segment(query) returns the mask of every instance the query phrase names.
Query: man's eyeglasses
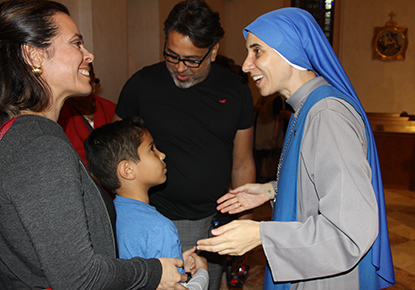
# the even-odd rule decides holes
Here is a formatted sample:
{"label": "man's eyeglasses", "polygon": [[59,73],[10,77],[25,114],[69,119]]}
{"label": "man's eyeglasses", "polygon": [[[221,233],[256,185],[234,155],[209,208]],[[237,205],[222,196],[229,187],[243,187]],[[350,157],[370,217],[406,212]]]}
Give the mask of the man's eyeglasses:
{"label": "man's eyeglasses", "polygon": [[208,52],[206,53],[202,59],[198,60],[182,59],[176,56],[166,53],[165,48],[165,46],[164,45],[163,55],[166,61],[174,64],[178,64],[179,62],[183,62],[185,66],[189,67],[190,68],[198,68],[210,53],[213,47],[209,48]]}

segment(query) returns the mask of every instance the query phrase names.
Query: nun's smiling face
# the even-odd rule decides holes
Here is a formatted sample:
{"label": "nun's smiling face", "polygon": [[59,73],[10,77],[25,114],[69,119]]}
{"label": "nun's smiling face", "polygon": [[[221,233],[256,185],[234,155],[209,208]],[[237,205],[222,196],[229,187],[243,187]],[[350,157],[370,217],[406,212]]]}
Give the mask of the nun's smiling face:
{"label": "nun's smiling face", "polygon": [[242,68],[244,72],[249,73],[259,89],[262,96],[267,96],[277,92],[279,92],[288,98],[291,94],[289,88],[293,73],[294,68],[287,63],[277,52],[252,33],[248,33],[246,40],[246,46],[248,53]]}

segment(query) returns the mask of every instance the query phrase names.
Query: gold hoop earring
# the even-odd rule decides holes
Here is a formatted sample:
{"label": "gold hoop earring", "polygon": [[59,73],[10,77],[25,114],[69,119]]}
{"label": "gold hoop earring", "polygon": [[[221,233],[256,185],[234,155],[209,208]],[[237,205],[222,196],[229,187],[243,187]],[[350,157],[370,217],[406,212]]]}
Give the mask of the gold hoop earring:
{"label": "gold hoop earring", "polygon": [[43,73],[43,69],[40,67],[38,67],[32,66],[32,71],[35,75],[39,75],[39,76]]}

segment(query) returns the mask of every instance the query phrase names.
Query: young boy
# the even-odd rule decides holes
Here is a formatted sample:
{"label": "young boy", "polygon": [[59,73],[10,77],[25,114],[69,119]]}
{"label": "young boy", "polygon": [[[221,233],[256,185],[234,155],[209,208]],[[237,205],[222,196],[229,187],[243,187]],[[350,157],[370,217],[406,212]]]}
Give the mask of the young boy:
{"label": "young boy", "polygon": [[[148,190],[152,187],[164,183],[166,179],[166,173],[165,154],[157,150],[151,135],[145,128],[143,119],[139,117],[132,117],[102,126],[94,130],[85,141],[86,157],[92,174],[101,181],[101,183],[116,194],[114,202],[117,216],[116,225],[117,240],[120,258],[126,259],[137,256],[148,258],[170,257],[184,259],[186,271],[194,274],[192,278],[185,286],[190,289],[207,289],[209,279],[206,259],[198,256],[193,248],[183,253],[177,230],[173,222],[162,215],[149,203]],[[179,272],[184,273],[184,269],[180,268]]]}

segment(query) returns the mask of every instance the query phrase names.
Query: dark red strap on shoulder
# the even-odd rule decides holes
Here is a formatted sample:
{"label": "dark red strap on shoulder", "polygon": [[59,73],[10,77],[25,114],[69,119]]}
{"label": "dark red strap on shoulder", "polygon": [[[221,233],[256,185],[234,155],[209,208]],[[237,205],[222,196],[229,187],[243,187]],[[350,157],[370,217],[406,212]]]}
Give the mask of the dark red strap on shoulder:
{"label": "dark red strap on shoulder", "polygon": [[13,117],[15,118],[10,119],[3,124],[0,131],[0,141],[2,138],[9,129],[14,121],[18,118],[17,117]]}

